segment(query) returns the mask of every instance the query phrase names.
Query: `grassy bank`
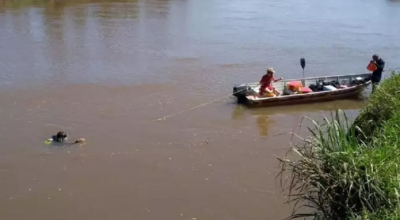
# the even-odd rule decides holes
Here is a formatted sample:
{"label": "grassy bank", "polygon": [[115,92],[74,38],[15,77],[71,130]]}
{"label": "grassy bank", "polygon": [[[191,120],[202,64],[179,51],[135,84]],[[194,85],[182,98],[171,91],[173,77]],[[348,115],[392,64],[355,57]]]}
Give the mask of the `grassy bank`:
{"label": "grassy bank", "polygon": [[383,81],[380,86],[370,98],[369,103],[352,124],[347,118],[344,113],[339,111],[333,114],[331,120],[325,119],[323,123],[313,122],[316,128],[310,128],[313,137],[303,140],[301,144],[293,147],[288,157],[279,159],[282,169],[280,176],[282,186],[288,193],[289,202],[294,204],[295,208],[290,218],[311,216],[317,219],[400,219],[400,139],[400,81],[400,75],[393,73],[391,77]]}

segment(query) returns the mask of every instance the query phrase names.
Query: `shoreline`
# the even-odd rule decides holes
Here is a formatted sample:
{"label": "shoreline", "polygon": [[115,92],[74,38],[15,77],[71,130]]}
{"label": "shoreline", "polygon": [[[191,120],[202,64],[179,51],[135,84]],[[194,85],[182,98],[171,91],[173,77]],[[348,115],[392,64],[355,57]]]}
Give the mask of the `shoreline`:
{"label": "shoreline", "polygon": [[[377,89],[371,96],[367,105],[362,108],[360,113],[353,122],[340,110],[332,114],[330,119],[326,118],[324,124],[313,121],[315,128],[309,128],[312,133],[311,137],[302,139],[303,143],[293,147],[290,151],[298,158],[296,160],[291,157],[278,158],[282,170],[280,174],[282,188],[288,193],[289,203],[295,203],[294,209],[307,207],[313,210],[304,213],[297,210],[288,217],[292,219],[309,216],[318,219],[398,219],[400,212],[400,206],[398,178],[400,174],[397,167],[400,162],[400,142],[397,138],[400,134],[398,127],[400,120],[400,98],[394,94],[400,92],[400,77],[398,73],[393,72],[390,77],[382,81]],[[282,178],[286,175],[290,176],[290,180]]]}

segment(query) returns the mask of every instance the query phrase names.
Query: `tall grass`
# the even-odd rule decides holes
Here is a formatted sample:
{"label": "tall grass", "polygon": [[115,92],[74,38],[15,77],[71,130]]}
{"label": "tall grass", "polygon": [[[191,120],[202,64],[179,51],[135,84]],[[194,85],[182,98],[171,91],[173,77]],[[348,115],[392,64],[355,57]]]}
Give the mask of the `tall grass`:
{"label": "tall grass", "polygon": [[288,193],[289,202],[294,204],[293,213],[287,218],[292,219],[311,216],[317,219],[400,219],[400,204],[399,200],[400,186],[400,142],[398,138],[400,134],[400,107],[400,97],[390,95],[400,90],[400,79],[399,75],[393,75],[390,79],[386,80],[371,97],[370,103],[352,125],[343,111],[335,111],[330,119],[325,118],[321,124],[311,120],[314,127],[309,129],[312,135],[307,139],[303,139],[301,144],[293,147],[290,152],[292,157],[279,158],[282,170],[279,175],[282,186]]}
{"label": "tall grass", "polygon": [[381,84],[370,98],[369,103],[362,111],[359,115],[354,122],[354,126],[360,127],[359,128],[364,131],[364,135],[358,135],[357,138],[363,141],[372,141],[373,137],[379,135],[379,133],[377,133],[384,125],[393,115],[396,111],[400,111],[400,74],[392,72],[391,77],[388,79],[383,81]]}

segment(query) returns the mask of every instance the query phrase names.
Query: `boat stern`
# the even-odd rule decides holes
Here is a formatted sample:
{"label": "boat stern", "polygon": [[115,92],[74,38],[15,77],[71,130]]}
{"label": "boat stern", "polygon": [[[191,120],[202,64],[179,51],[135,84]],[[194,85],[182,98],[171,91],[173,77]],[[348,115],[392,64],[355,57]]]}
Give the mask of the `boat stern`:
{"label": "boat stern", "polygon": [[241,102],[245,101],[247,99],[246,97],[251,89],[251,87],[247,84],[241,84],[239,85],[235,85],[233,88],[233,96],[237,97],[238,101]]}

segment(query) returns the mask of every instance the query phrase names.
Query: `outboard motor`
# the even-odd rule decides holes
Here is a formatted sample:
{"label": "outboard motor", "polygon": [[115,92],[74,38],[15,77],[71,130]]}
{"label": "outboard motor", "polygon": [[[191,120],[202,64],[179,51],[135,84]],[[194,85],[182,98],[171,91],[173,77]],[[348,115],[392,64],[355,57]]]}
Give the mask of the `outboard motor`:
{"label": "outboard motor", "polygon": [[233,95],[238,97],[239,96],[246,96],[248,91],[252,90],[251,89],[251,87],[246,84],[243,84],[239,85],[235,85],[233,89]]}
{"label": "outboard motor", "polygon": [[246,100],[246,96],[251,89],[251,87],[249,85],[245,84],[241,84],[239,85],[235,85],[233,89],[233,94],[236,98],[237,97],[239,103],[241,103],[245,101]]}

